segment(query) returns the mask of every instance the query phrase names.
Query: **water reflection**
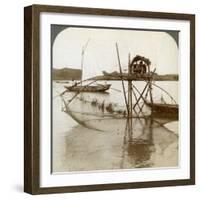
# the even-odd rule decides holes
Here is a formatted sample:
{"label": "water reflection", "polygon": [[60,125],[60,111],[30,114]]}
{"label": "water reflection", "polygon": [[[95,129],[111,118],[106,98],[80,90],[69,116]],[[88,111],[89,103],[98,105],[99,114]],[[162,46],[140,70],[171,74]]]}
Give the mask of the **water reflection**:
{"label": "water reflection", "polygon": [[140,137],[134,139],[133,135],[134,133],[132,128],[133,124],[132,119],[127,119],[127,123],[125,132],[123,149],[122,154],[122,161],[120,167],[124,169],[123,163],[124,165],[124,159],[126,159],[126,153],[127,151],[127,156],[129,161],[136,167],[134,168],[148,167],[152,167],[153,163],[148,162],[151,158],[151,154],[155,151],[155,147],[153,142],[152,131],[153,119],[151,116],[149,119],[145,118],[144,121],[144,125],[140,118],[137,118],[137,121],[142,124],[142,133]]}
{"label": "water reflection", "polygon": [[[178,162],[178,136],[169,130],[158,125],[153,118],[133,119],[132,125],[137,127],[132,127],[132,132],[129,132],[130,129],[118,130],[118,132],[109,132],[111,131],[102,132],[86,128],[80,125],[69,131],[67,136],[63,137],[64,140],[60,140],[60,147],[64,147],[59,154],[59,164],[55,162],[54,169],[56,171],[86,171],[101,170],[124,169],[158,167],[164,167],[177,166]],[[111,120],[112,123],[117,125],[119,121]],[[103,120],[97,123],[103,123]],[[113,124],[110,126],[114,127]]]}
{"label": "water reflection", "polygon": [[[91,95],[87,98],[88,93],[81,95],[70,105],[71,111],[71,115],[66,109],[65,112],[61,112],[59,108],[62,101],[56,98],[53,102],[54,115],[55,121],[53,135],[53,172],[60,172],[84,171],[103,170],[128,169],[140,168],[161,167],[171,167],[178,166],[178,130],[178,123],[171,124],[173,131],[166,128],[165,123],[171,123],[171,119],[151,117],[135,117],[127,120],[123,113],[115,113],[115,110],[119,110],[120,105],[116,103],[110,106],[108,101],[113,94],[98,94],[94,97]],[[75,120],[79,119],[82,123],[82,125],[76,123],[76,121],[72,120],[73,116]],[[73,93],[70,94],[66,94],[68,99]],[[71,124],[75,124],[69,129]],[[114,99],[118,99],[115,95]]]}

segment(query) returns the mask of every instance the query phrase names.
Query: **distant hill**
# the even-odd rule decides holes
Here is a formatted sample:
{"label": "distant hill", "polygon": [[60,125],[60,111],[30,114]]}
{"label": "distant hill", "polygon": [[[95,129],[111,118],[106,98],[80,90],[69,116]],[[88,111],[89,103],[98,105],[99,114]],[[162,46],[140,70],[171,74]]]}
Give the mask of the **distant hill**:
{"label": "distant hill", "polygon": [[52,73],[52,79],[55,80],[81,80],[81,70],[79,69],[67,68],[57,69],[53,68]]}

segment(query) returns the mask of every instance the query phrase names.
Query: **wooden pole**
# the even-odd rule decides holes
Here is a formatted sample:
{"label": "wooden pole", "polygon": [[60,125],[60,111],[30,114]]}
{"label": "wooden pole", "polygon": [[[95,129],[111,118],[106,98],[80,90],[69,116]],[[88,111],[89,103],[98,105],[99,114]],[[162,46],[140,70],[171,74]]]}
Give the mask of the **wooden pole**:
{"label": "wooden pole", "polygon": [[150,101],[152,105],[152,109],[153,107],[153,103],[152,90],[152,81],[150,77],[149,84],[149,91],[150,97]]}
{"label": "wooden pole", "polygon": [[153,114],[153,113],[154,103],[153,105],[154,101],[153,103],[152,90],[152,84],[153,76],[156,70],[156,68],[155,68],[152,74],[149,78],[149,82],[148,80],[149,84],[149,91],[151,106],[151,114]]}
{"label": "wooden pole", "polygon": [[[129,89],[130,91],[129,86],[129,80],[128,82],[128,92],[127,90],[128,96],[128,108],[127,117],[128,123],[129,125],[130,111],[130,100]],[[129,70],[130,60],[129,56],[131,55],[128,55],[128,77],[129,75]]]}
{"label": "wooden pole", "polygon": [[[149,82],[148,82],[140,95],[140,97],[139,97],[137,102],[134,104],[133,109],[134,109],[139,102],[142,97],[143,101],[144,99],[143,95],[146,89],[149,84]],[[134,85],[132,86],[135,88],[136,88]]]}
{"label": "wooden pole", "polygon": [[[129,107],[129,116],[127,117],[132,118],[132,81],[130,80],[128,80],[128,90],[129,104],[128,103]],[[132,74],[131,70],[130,61],[130,54],[129,52],[129,57],[128,72],[128,76]]]}
{"label": "wooden pole", "polygon": [[[141,111],[142,113],[142,110],[145,104],[145,101],[144,101],[141,107],[140,108],[139,115]],[[147,91],[144,98],[146,101],[149,91],[150,90],[147,90]]]}
{"label": "wooden pole", "polygon": [[118,45],[116,42],[116,48],[118,60],[119,69],[120,73],[121,81],[122,81],[122,85],[124,96],[124,98],[127,110],[127,114],[129,112],[128,103],[125,90],[125,85],[124,84],[122,70],[121,66],[119,52]]}
{"label": "wooden pole", "polygon": [[[128,103],[129,109],[129,115],[128,117],[130,121],[128,122],[130,123],[129,128],[130,128],[129,131],[130,136],[132,136],[132,125],[133,127],[132,120],[133,115],[132,113],[132,109],[133,111],[132,106],[132,81],[128,79],[128,90],[129,104]],[[130,61],[130,54],[129,52],[129,56],[128,69],[128,76],[131,76],[132,72]]]}
{"label": "wooden pole", "polygon": [[[133,85],[132,86],[132,92],[135,98],[135,99],[137,103],[138,99],[135,93]],[[139,114],[136,110],[135,108],[133,109],[137,115]],[[137,105],[139,109],[140,111],[141,109],[141,108],[139,104],[137,104]],[[140,93],[139,94],[140,96]]]}
{"label": "wooden pole", "polygon": [[[144,97],[142,96],[140,91],[133,85],[133,87],[137,92],[143,100],[146,104],[146,101]],[[147,82],[147,84],[148,84],[148,83]]]}

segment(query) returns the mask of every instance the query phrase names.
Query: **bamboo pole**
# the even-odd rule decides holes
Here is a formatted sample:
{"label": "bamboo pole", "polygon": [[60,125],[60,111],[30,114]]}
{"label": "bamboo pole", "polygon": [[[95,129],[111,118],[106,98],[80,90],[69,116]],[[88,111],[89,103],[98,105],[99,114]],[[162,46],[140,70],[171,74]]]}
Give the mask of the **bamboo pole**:
{"label": "bamboo pole", "polygon": [[[150,101],[152,105],[153,106],[153,102],[152,89],[152,81],[150,77],[149,84],[149,89]],[[153,107],[152,107],[152,108],[153,108]]]}
{"label": "bamboo pole", "polygon": [[[135,98],[136,102],[138,101],[137,95],[135,94],[134,87],[132,87],[132,91]],[[139,102],[137,105],[140,111],[141,109],[142,111],[142,107],[140,107]],[[137,91],[140,96],[141,94],[142,93],[138,92],[139,90],[137,88]],[[137,114],[141,113],[139,112],[140,113],[136,112],[135,108],[134,110],[136,113]],[[135,86],[135,88],[136,88],[136,87]]]}
{"label": "bamboo pole", "polygon": [[125,90],[125,85],[124,84],[122,70],[121,66],[119,52],[118,45],[116,42],[116,48],[118,61],[119,69],[121,77],[123,91],[124,97],[125,102],[127,110],[127,114],[129,112],[128,103]]}
{"label": "bamboo pole", "polygon": [[[145,104],[145,100],[140,108],[140,110],[138,114],[140,114],[141,111],[142,113],[142,110]],[[146,101],[147,95],[148,97],[149,90],[147,90],[147,91],[144,98]]]}
{"label": "bamboo pole", "polygon": [[[129,116],[127,117],[131,118],[132,116],[132,81],[130,80],[128,80],[128,90],[129,104],[128,103],[129,107]],[[130,59],[130,54],[129,52],[129,57],[128,70],[128,74],[131,75],[132,71],[131,73]]]}
{"label": "bamboo pole", "polygon": [[150,76],[148,81],[149,85],[149,89],[150,101],[152,105],[152,111],[153,109],[153,102],[152,89],[152,84],[153,76],[156,70],[156,68],[155,68],[151,77]]}
{"label": "bamboo pole", "polygon": [[[137,112],[135,108],[133,109],[136,113],[138,116],[142,110],[142,107],[140,107],[138,99],[135,93],[134,88],[132,88],[132,91],[136,101],[137,102],[138,100],[138,104],[137,105],[139,109],[139,112]],[[139,95],[140,95],[140,94],[139,93]]]}
{"label": "bamboo pole", "polygon": [[[130,121],[129,122],[130,124],[129,129],[129,133],[132,138],[132,126],[133,128],[132,119],[133,115],[132,112],[133,108],[132,110],[132,81],[130,80],[128,80],[128,89],[129,105],[129,115],[128,117]],[[129,52],[128,71],[128,75],[131,75],[132,73],[131,67],[130,62],[131,64],[130,58],[130,54]]]}
{"label": "bamboo pole", "polygon": [[[140,95],[140,97],[139,97],[137,102],[134,104],[133,109],[134,109],[139,102],[141,98],[144,100],[143,96],[143,92],[144,93],[146,89],[149,84],[149,82],[148,82]],[[136,88],[134,85],[132,86],[135,88]]]}
{"label": "bamboo pole", "polygon": [[[133,96],[135,97],[136,103],[137,101],[138,100],[133,88],[132,86],[132,90]],[[135,109],[132,108],[138,116],[138,113],[136,109],[134,108]],[[139,108],[139,105],[138,106]]]}
{"label": "bamboo pole", "polygon": [[[133,84],[134,89],[136,90],[143,100],[145,103],[146,101],[142,95],[141,97],[141,93]],[[147,84],[148,84],[148,83],[147,82]]]}

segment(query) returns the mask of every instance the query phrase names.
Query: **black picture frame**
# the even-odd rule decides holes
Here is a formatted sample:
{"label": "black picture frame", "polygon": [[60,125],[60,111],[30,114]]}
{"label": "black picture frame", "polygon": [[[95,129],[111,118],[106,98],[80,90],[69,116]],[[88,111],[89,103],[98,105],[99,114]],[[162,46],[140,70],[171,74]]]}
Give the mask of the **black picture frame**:
{"label": "black picture frame", "polygon": [[[31,194],[63,193],[70,192],[96,191],[101,190],[125,189],[136,188],[159,187],[164,186],[190,185],[195,184],[195,15],[191,14],[166,13],[160,12],[135,11],[89,8],[56,6],[44,5],[33,5],[24,8],[24,191]],[[121,183],[91,185],[87,185],[59,187],[52,187],[44,188],[40,187],[40,118],[40,81],[39,77],[40,73],[40,52],[39,54],[40,37],[39,33],[40,27],[40,12],[58,13],[62,14],[69,13],[74,13],[82,15],[86,14],[90,15],[109,16],[117,16],[134,17],[160,19],[181,20],[187,20],[190,24],[190,134],[190,175],[189,179],[175,180],[167,180],[143,182]]]}

